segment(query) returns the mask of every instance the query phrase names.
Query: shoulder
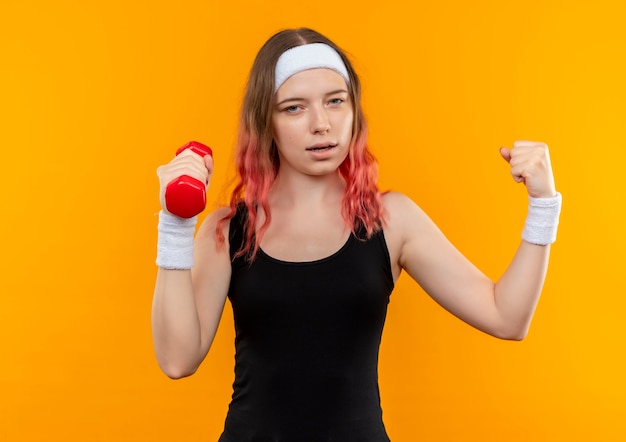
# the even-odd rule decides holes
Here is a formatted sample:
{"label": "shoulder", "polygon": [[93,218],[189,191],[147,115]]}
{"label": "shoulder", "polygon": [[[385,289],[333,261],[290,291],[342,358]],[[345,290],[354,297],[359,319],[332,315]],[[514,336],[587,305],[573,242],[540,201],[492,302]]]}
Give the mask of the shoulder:
{"label": "shoulder", "polygon": [[404,228],[408,225],[412,225],[416,222],[428,220],[428,218],[424,211],[410,198],[405,194],[397,192],[389,192],[382,195],[382,201],[386,216],[386,225],[391,227]]}
{"label": "shoulder", "polygon": [[406,266],[408,260],[416,260],[416,255],[429,254],[433,247],[433,242],[437,243],[443,236],[440,230],[425,212],[409,197],[401,193],[389,192],[382,197],[386,215],[384,229],[385,237],[393,259],[402,267]]}
{"label": "shoulder", "polygon": [[[230,207],[226,206],[217,209],[208,214],[201,224],[198,230],[197,237],[199,239],[212,237],[214,238],[217,232],[217,228],[220,221],[227,218],[230,214]],[[221,226],[221,231],[225,238],[228,238],[229,228],[228,218]]]}
{"label": "shoulder", "polygon": [[423,210],[410,198],[404,194],[396,192],[389,192],[382,195],[382,201],[385,213],[385,220],[383,230],[392,263],[393,272],[395,280],[399,276],[401,268],[405,267],[406,253],[407,249],[420,242],[420,236],[425,235],[432,231],[433,224]]}
{"label": "shoulder", "polygon": [[390,230],[396,234],[402,236],[403,240],[416,239],[433,234],[439,230],[435,224],[423,209],[410,198],[402,193],[394,192],[390,192],[383,195],[382,199],[384,208],[386,213],[385,224],[385,231]]}
{"label": "shoulder", "polygon": [[383,204],[387,210],[392,209],[396,209],[401,208],[408,205],[415,204],[408,196],[402,193],[398,192],[390,192],[392,191],[383,193],[381,197]]}

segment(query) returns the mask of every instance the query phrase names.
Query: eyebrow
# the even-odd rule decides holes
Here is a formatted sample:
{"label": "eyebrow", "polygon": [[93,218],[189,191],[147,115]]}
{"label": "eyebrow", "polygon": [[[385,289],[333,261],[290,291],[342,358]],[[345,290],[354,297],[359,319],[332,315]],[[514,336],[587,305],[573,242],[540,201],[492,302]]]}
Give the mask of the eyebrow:
{"label": "eyebrow", "polygon": [[[295,101],[305,101],[305,99],[304,98],[296,97],[289,97],[277,103],[276,102],[276,106],[280,106],[288,102]],[[338,89],[336,90],[330,91],[324,94],[325,98],[327,96],[334,95],[340,93],[342,93],[349,94],[347,90],[345,89]]]}

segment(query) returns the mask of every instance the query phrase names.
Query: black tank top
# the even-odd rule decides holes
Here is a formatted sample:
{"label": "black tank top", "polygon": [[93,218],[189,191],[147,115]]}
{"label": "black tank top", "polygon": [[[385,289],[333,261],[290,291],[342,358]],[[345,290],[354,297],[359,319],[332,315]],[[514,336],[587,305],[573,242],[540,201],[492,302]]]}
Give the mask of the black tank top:
{"label": "black tank top", "polygon": [[[233,309],[236,333],[235,378],[232,398],[220,442],[327,442],[332,441],[389,442],[382,419],[377,372],[379,348],[390,295],[394,286],[389,255],[384,237],[381,231],[366,240],[352,235],[339,251],[326,258],[311,262],[285,262],[272,258],[260,250],[251,265],[243,258],[233,259],[229,298]],[[230,223],[230,241],[231,259],[242,243],[245,212],[240,209]]]}

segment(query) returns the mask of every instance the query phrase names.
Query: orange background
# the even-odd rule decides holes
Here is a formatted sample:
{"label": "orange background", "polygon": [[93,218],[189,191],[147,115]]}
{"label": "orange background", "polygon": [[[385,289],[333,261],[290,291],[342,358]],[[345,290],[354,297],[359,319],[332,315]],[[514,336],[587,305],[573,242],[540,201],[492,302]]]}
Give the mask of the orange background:
{"label": "orange background", "polygon": [[621,1],[572,2],[547,0],[442,2],[314,2],[135,1],[3,0],[0,9],[1,102],[0,137],[2,148],[0,258],[0,441],[215,441],[220,433],[231,391],[233,356],[232,316],[228,305],[214,347],[196,376],[173,382],[160,373],[153,355],[150,328],[158,202],[155,169],[188,139],[199,139],[214,147],[217,166],[208,199],[213,207],[229,173],[238,110],[244,82],[254,54],[269,35],[284,27],[307,26],[321,30],[350,52],[363,79],[372,146],[381,163],[381,188],[406,192],[429,213],[450,239],[493,279],[501,275],[518,243],[526,209],[525,190],[513,182],[497,148],[523,138],[549,143],[558,187],[564,196],[561,226],[543,296],[527,340],[517,343],[499,341],[473,330],[439,308],[404,275],[394,291],[381,351],[380,380],[385,421],[393,441],[626,441],[626,399],[624,250],[626,246],[623,171],[626,158],[624,138],[626,91],[626,5]]}

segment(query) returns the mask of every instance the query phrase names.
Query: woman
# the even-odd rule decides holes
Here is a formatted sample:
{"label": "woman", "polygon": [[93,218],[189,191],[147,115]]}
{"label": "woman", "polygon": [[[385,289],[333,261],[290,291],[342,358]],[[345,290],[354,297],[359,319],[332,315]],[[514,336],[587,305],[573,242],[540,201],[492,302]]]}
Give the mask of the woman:
{"label": "woman", "polygon": [[[366,145],[366,127],[361,108],[360,82],[348,59],[334,43],[313,30],[299,29],[279,32],[263,45],[252,67],[242,108],[236,163],[239,179],[229,206],[211,213],[200,227],[194,241],[196,219],[183,220],[162,209],[159,222],[158,269],[153,308],[153,336],[158,361],[165,374],[175,379],[193,374],[206,355],[217,330],[227,295],[233,305],[236,332],[236,358],[234,391],[221,441],[389,441],[382,421],[377,378],[378,351],[390,292],[403,269],[444,308],[474,327],[502,339],[522,339],[527,331],[545,278],[550,245],[555,239],[561,200],[555,188],[546,144],[522,141],[501,150],[515,180],[526,184],[531,203],[519,250],[499,282],[492,282],[454,248],[424,212],[406,196],[398,193],[380,193],[376,185],[377,165]],[[158,170],[162,204],[165,185],[183,173],[208,183],[214,162],[186,151]]]}

